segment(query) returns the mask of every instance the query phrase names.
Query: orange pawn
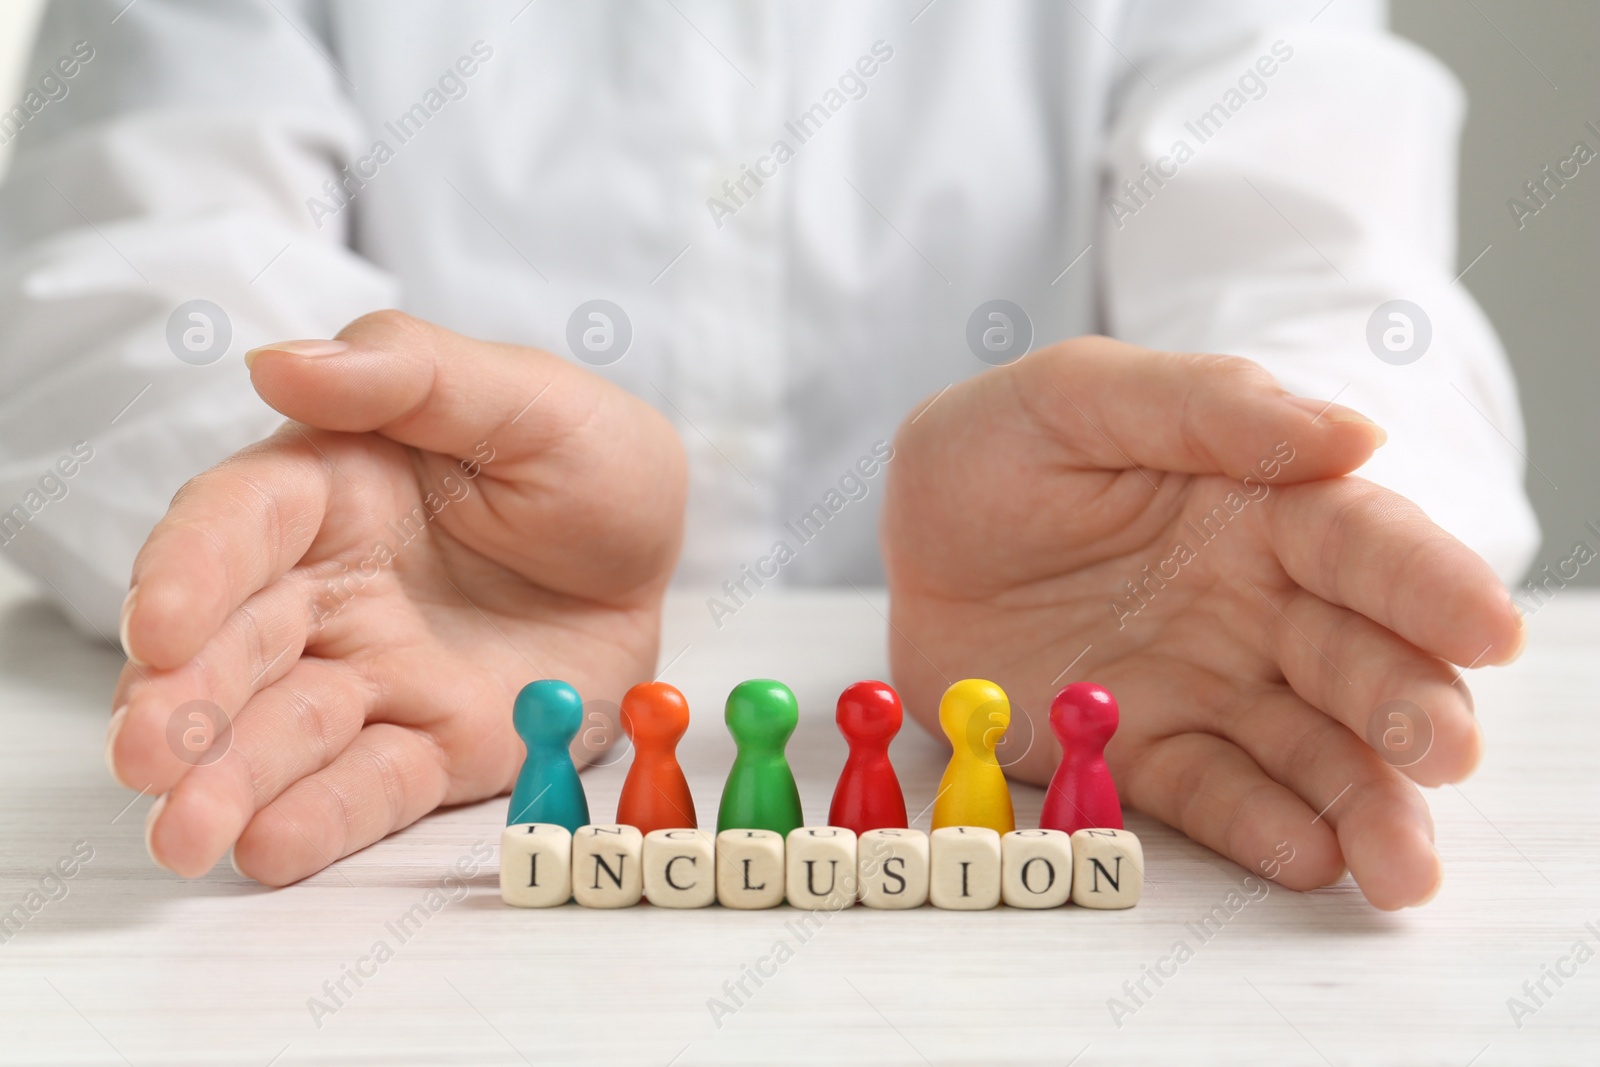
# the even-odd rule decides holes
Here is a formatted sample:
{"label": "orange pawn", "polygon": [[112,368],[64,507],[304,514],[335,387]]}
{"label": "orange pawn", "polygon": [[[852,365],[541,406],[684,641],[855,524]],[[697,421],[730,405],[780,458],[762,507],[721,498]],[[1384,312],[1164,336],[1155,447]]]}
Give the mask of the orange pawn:
{"label": "orange pawn", "polygon": [[617,823],[636,827],[643,835],[657,829],[696,828],[697,824],[692,794],[674,752],[689,724],[689,711],[686,699],[675,687],[662,681],[638,684],[625,693],[621,703],[621,726],[635,747],[634,759],[625,778],[618,804]]}

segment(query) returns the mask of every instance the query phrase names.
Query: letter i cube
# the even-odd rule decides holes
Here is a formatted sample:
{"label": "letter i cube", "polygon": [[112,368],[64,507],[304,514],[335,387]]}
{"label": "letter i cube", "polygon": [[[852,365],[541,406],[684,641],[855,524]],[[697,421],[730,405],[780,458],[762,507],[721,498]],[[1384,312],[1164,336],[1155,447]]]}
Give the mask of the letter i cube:
{"label": "letter i cube", "polygon": [[1064,831],[1047,829],[1023,829],[1004,834],[1001,840],[1002,858],[1002,902],[1011,908],[1042,909],[1062,906],[1069,899],[1073,873],[1071,837]]}
{"label": "letter i cube", "polygon": [[1126,829],[1090,828],[1076,831],[1071,836],[1074,871],[1071,901],[1080,906],[1099,909],[1120,909],[1134,906],[1142,895],[1143,865],[1142,847],[1138,837]]}
{"label": "letter i cube", "polygon": [[976,826],[952,826],[935,829],[930,838],[931,854],[929,898],[934,907],[953,910],[986,910],[998,906],[1001,894],[1001,837],[993,828]]}
{"label": "letter i cube", "polygon": [[572,838],[572,892],[577,904],[592,908],[620,908],[634,906],[640,901],[643,887],[642,872],[642,836],[637,828],[619,824],[582,825]]}
{"label": "letter i cube", "polygon": [[643,876],[645,897],[653,906],[679,909],[709,907],[715,900],[714,842],[710,833],[702,828],[656,829],[643,837]]}
{"label": "letter i cube", "polygon": [[761,829],[729,829],[718,834],[716,839],[717,899],[724,907],[750,910],[776,907],[783,902],[785,889],[784,837],[773,831]]}
{"label": "letter i cube", "polygon": [[786,898],[792,907],[814,910],[819,909],[840,910],[856,903],[857,835],[847,827],[798,827],[787,835],[786,844],[787,867]]}
{"label": "letter i cube", "polygon": [[552,907],[565,904],[572,896],[571,865],[573,836],[565,827],[553,824],[533,823],[508,825],[502,832],[500,850],[500,876],[501,896],[505,903],[520,907]]}
{"label": "letter i cube", "polygon": [[919,829],[881,828],[868,831],[860,836],[858,843],[858,882],[861,901],[868,908],[895,910],[919,908],[927,902],[929,889],[929,837]]}

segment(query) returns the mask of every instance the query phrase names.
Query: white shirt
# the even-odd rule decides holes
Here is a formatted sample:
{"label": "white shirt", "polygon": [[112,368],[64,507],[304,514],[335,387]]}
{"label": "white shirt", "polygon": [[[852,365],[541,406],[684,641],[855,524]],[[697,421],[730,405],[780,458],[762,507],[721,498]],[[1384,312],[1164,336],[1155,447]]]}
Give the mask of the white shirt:
{"label": "white shirt", "polygon": [[[268,340],[331,335],[357,314],[392,305],[476,337],[534,345],[575,359],[568,323],[582,303],[603,298],[624,309],[631,343],[601,374],[657,406],[679,425],[693,472],[682,584],[715,587],[761,557],[815,504],[847,501],[782,571],[785,582],[881,581],[874,529],[884,476],[844,480],[922,399],[987,368],[968,344],[969,320],[985,301],[1007,299],[1031,321],[1033,347],[1092,331],[1157,348],[1235,353],[1261,361],[1291,390],[1359,409],[1386,427],[1391,441],[1360,473],[1409,497],[1512,580],[1530,560],[1538,534],[1523,488],[1522,430],[1513,381],[1491,328],[1454,273],[1455,158],[1464,97],[1438,62],[1386,33],[1375,3],[1080,0],[1071,5],[852,0],[801,5],[703,0],[573,4],[183,3],[52,4],[30,67],[25,122],[0,120],[17,153],[0,198],[0,504],[4,554],[37,572],[79,622],[112,634],[134,553],[181,483],[279,423],[250,388],[241,353]],[[1366,338],[1376,308],[1398,298],[1424,308],[1433,336],[1423,357],[1403,366],[1378,359]],[[197,367],[173,352],[220,343],[204,321],[173,313],[195,298],[220,306],[232,337],[220,359]],[[581,316],[572,337],[616,344],[621,320]],[[1380,328],[1404,347],[1407,321],[1381,317]],[[79,441],[92,458],[58,466]],[[351,197],[329,193],[350,172]]]}

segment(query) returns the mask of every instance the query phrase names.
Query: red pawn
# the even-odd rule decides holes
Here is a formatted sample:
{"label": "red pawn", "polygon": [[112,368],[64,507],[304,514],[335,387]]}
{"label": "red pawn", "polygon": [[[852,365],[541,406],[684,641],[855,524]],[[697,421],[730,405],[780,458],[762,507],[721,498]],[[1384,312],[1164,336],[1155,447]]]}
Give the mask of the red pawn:
{"label": "red pawn", "polygon": [[635,685],[624,695],[621,705],[622,728],[636,749],[624,782],[618,804],[617,823],[636,827],[643,835],[657,829],[697,828],[693,797],[675,754],[676,746],[690,723],[687,701],[679,690],[663,681]]}
{"label": "red pawn", "polygon": [[848,828],[858,835],[877,828],[907,828],[908,820],[902,791],[888,754],[889,744],[902,725],[903,715],[900,698],[892,687],[880,681],[861,681],[845,689],[837,702],[836,725],[849,744],[850,752],[834,792],[829,815],[829,825]]}
{"label": "red pawn", "polygon": [[1063,750],[1063,757],[1050,782],[1040,817],[1040,828],[1071,832],[1088,828],[1123,828],[1122,812],[1115,785],[1104,758],[1104,749],[1116,730],[1120,719],[1116,701],[1103,686],[1081,681],[1065,687],[1052,701],[1049,722]]}

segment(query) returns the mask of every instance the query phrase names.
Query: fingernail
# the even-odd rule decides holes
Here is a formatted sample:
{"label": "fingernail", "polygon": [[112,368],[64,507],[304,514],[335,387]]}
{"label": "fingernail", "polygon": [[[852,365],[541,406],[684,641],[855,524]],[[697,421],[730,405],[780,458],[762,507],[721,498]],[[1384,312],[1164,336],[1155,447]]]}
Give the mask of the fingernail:
{"label": "fingernail", "polygon": [[230,849],[228,855],[230,865],[234,872],[242,878],[250,878],[239,866],[236,859],[234,849]]}
{"label": "fingernail", "polygon": [[114,745],[127,717],[129,710],[129,706],[125,704],[115,710],[108,724],[105,742],[105,759],[107,767],[114,781],[126,788],[131,788],[120,777],[117,771],[114,760]]}
{"label": "fingernail", "polygon": [[1324,420],[1333,423],[1355,424],[1369,427],[1376,432],[1375,448],[1380,447],[1388,441],[1387,433],[1377,424],[1367,417],[1352,409],[1330,402],[1317,400],[1313,398],[1289,396],[1284,398],[1287,403],[1303,411],[1310,412],[1313,416],[1313,423]]}
{"label": "fingernail", "polygon": [[167,802],[169,794],[162,794],[156,800],[148,812],[145,823],[144,838],[146,850],[153,862],[165,870],[171,870],[155,854],[152,843],[152,836],[154,825],[162,812]]}
{"label": "fingernail", "polygon": [[119,636],[122,648],[128,659],[136,665],[143,666],[143,662],[132,653],[129,638],[129,627],[131,616],[135,606],[138,588],[135,584],[128,593],[121,608],[119,627]]}
{"label": "fingernail", "polygon": [[1373,445],[1374,449],[1384,446],[1388,440],[1387,432],[1379,425],[1354,412],[1349,412],[1347,417],[1334,418],[1334,422],[1362,423],[1370,427],[1375,435]]}
{"label": "fingernail", "polygon": [[1529,630],[1525,616],[1519,614],[1519,628],[1515,644],[1504,663],[1509,664],[1518,660],[1524,652],[1527,646],[1529,638]]}
{"label": "fingernail", "polygon": [[257,355],[266,351],[281,352],[300,357],[317,357],[337,354],[347,351],[350,347],[348,343],[336,340],[318,339],[306,339],[278,342],[253,348],[245,353],[244,360],[247,367],[251,367]]}

